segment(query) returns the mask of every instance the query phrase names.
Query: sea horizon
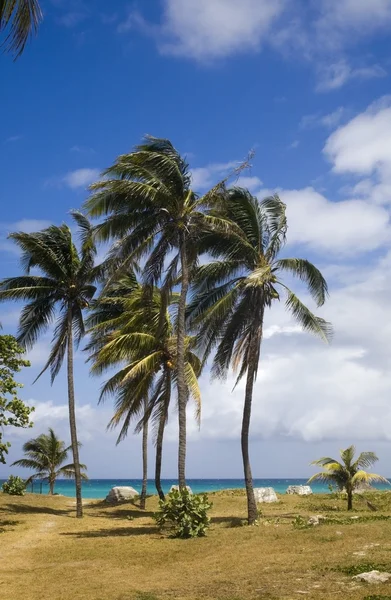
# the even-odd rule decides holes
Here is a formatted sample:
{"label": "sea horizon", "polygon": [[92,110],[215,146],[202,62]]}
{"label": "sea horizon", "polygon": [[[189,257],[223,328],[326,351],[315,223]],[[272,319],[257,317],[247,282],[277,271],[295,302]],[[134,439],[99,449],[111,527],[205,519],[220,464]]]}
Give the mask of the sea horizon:
{"label": "sea horizon", "polygon": [[[120,478],[96,478],[82,482],[82,494],[84,499],[104,499],[112,487],[119,486],[130,486],[141,492],[142,479]],[[236,478],[203,478],[190,478],[186,481],[194,493],[207,493],[231,489],[245,489],[244,479]],[[254,487],[272,487],[278,494],[284,494],[290,485],[307,485],[308,478],[254,478]],[[73,480],[58,479],[55,486],[55,493],[61,495],[69,497],[75,497],[75,485]],[[29,485],[25,491],[29,492],[47,494],[49,489],[48,484],[36,480],[33,486]],[[329,488],[327,484],[316,482],[310,485],[314,494],[329,493]],[[162,488],[166,494],[172,486],[177,484],[177,479],[162,479]],[[157,494],[153,479],[148,479],[147,493],[152,495]],[[391,490],[390,486],[386,484],[378,484],[373,487],[379,490]],[[0,487],[5,480],[0,478]]]}

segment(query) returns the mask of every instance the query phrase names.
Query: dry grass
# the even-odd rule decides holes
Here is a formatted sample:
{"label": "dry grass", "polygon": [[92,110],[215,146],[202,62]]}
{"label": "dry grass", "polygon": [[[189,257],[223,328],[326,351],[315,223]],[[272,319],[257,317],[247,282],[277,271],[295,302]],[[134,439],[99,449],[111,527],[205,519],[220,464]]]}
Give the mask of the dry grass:
{"label": "dry grass", "polygon": [[[207,538],[183,541],[167,539],[156,530],[151,514],[157,507],[157,498],[149,498],[145,513],[131,503],[111,508],[98,501],[86,503],[84,520],[75,520],[72,499],[31,495],[16,497],[0,494],[0,590],[2,600],[157,600],[170,599],[207,600],[293,599],[307,597],[313,600],[332,598],[363,600],[368,597],[391,598],[391,585],[369,586],[352,582],[352,575],[358,565],[391,571],[391,524],[384,517],[391,517],[391,493],[384,492],[371,495],[371,501],[379,507],[379,512],[370,512],[362,501],[357,500],[354,514],[361,517],[353,521],[344,510],[344,502],[326,496],[306,498],[282,496],[280,503],[263,507],[263,516],[258,527],[241,526],[246,504],[242,493],[225,493],[209,494],[213,501],[213,523]],[[318,527],[299,529],[292,524],[296,516],[301,515],[305,519],[314,514],[328,515],[330,519]]]}

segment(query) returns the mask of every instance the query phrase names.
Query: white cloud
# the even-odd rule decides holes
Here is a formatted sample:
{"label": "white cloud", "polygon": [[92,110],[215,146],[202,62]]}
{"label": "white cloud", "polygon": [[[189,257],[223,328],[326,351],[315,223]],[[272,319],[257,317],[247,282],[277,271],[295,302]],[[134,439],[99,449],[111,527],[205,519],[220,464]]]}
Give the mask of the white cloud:
{"label": "white cloud", "polygon": [[391,97],[387,96],[369,106],[367,110],[357,116],[330,136],[326,143],[324,151],[333,164],[335,173],[351,173],[363,175],[369,175],[383,167],[391,167],[391,146],[389,142],[391,133]]}
{"label": "white cloud", "polygon": [[10,233],[20,231],[27,233],[31,233],[46,228],[51,224],[49,221],[36,219],[22,219],[18,221],[9,223],[5,222],[0,222],[0,251],[8,252],[12,254],[19,255],[20,251],[19,249],[13,241],[7,239],[7,237]]}
{"label": "white cloud", "polygon": [[62,178],[62,182],[66,185],[72,189],[76,189],[82,187],[86,187],[93,182],[99,178],[100,174],[99,169],[87,168],[83,168],[68,173]]}
{"label": "white cloud", "polygon": [[48,178],[44,183],[44,187],[47,188],[55,187],[59,188],[66,186],[73,190],[80,188],[85,188],[92,183],[100,178],[101,171],[96,168],[82,168],[72,171],[71,171],[62,176]]}
{"label": "white cloud", "polygon": [[342,106],[329,113],[323,115],[319,113],[314,114],[304,115],[301,120],[299,126],[300,129],[311,129],[317,127],[335,128],[342,120],[346,113],[346,109]]}
{"label": "white cloud", "polygon": [[164,12],[161,27],[155,28],[147,23],[139,14],[134,12],[129,15],[127,20],[119,26],[119,31],[126,31],[134,27],[140,27],[147,33],[157,36],[160,49],[163,53],[186,56],[201,61],[209,61],[240,53],[257,51],[268,37],[273,23],[282,12],[287,0],[244,0],[240,3],[234,0],[164,0]]}
{"label": "white cloud", "polygon": [[297,149],[300,144],[300,141],[298,140],[294,140],[288,147],[288,149]]}
{"label": "white cloud", "polygon": [[4,143],[14,143],[23,139],[23,136],[21,135],[13,135],[5,139]]}
{"label": "white cloud", "polygon": [[[385,29],[391,21],[391,5],[389,0],[320,0],[319,4],[321,12],[318,22],[318,28],[323,31],[334,36],[338,33],[342,36],[344,32],[349,31],[350,38],[355,34],[364,35],[368,35],[377,30]],[[349,39],[345,39],[344,42],[349,43]]]}
{"label": "white cloud", "polygon": [[356,68],[354,68],[344,59],[342,59],[330,65],[321,67],[318,72],[318,78],[317,91],[322,92],[327,92],[338,89],[353,80],[366,80],[374,78],[385,77],[387,73],[380,65],[374,65]]}
{"label": "white cloud", "polygon": [[238,167],[240,163],[233,161],[223,163],[214,163],[210,164],[205,167],[201,167],[193,168],[191,172],[192,178],[192,187],[196,190],[203,190],[215,185],[223,178],[227,176]]}
{"label": "white cloud", "polygon": [[324,196],[312,188],[310,187],[300,190],[283,190],[279,192],[282,199],[287,205],[287,213],[289,225],[289,244],[301,244],[319,252],[326,251],[333,254],[350,255],[367,252],[382,246],[390,240],[389,215],[385,209],[379,206],[374,206],[362,200],[345,200],[337,202],[330,201]]}

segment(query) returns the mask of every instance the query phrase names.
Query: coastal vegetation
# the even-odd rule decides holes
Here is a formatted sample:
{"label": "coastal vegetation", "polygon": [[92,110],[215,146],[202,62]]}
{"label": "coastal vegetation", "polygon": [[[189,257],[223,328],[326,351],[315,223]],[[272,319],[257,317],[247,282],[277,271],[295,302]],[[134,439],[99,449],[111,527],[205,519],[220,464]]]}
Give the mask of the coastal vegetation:
{"label": "coastal vegetation", "polygon": [[[69,452],[72,450],[72,446],[66,447],[65,443],[57,437],[53,429],[49,428],[48,434],[42,434],[35,438],[29,440],[23,446],[23,450],[25,454],[25,458],[15,461],[11,466],[18,466],[35,471],[25,482],[26,487],[35,479],[48,482],[49,486],[49,494],[53,495],[56,481],[57,478],[62,478],[75,479],[75,467],[74,463],[62,464],[67,461]],[[86,468],[85,464],[80,464],[80,474],[82,479],[88,479],[85,472]]]}
{"label": "coastal vegetation", "polygon": [[[347,600],[361,600],[370,595],[391,596],[391,584],[372,585],[354,582],[352,576],[372,569],[391,572],[391,547],[389,532],[391,521],[391,492],[371,492],[364,495],[379,508],[377,512],[370,512],[364,503],[357,502],[354,513],[346,511],[346,500],[329,494],[318,494],[308,497],[279,495],[279,503],[263,505],[259,525],[251,528],[245,526],[246,497],[244,489],[209,494],[211,524],[206,537],[187,540],[171,539],[168,532],[160,532],[153,516],[158,508],[157,496],[148,498],[145,512],[139,509],[138,502],[112,506],[99,501],[84,501],[84,517],[82,521],[73,518],[75,499],[56,496],[29,494],[19,498],[0,494],[0,540],[2,555],[0,566],[2,596],[8,600],[42,600],[82,598],[86,600],[220,600],[273,600],[306,597],[316,600],[341,597]],[[325,517],[319,525],[298,529],[293,525],[298,514],[306,523],[313,514]]]}
{"label": "coastal vegetation", "polygon": [[4,441],[4,433],[11,427],[23,428],[31,426],[30,417],[34,409],[23,402],[18,396],[18,392],[23,386],[15,380],[15,374],[21,371],[22,368],[30,366],[30,362],[23,358],[25,351],[18,343],[16,339],[10,335],[0,335],[0,463],[5,464],[10,445],[10,441]]}
{"label": "coastal vegetation", "polygon": [[[81,475],[80,471],[79,448],[76,421],[74,379],[74,347],[79,345],[85,333],[83,312],[88,308],[96,290],[95,283],[99,271],[94,265],[96,250],[93,235],[93,230],[87,218],[79,212],[75,211],[71,214],[79,230],[80,244],[80,251],[76,246],[71,230],[67,225],[49,227],[36,233],[16,232],[9,236],[17,245],[21,251],[21,264],[24,271],[23,275],[4,279],[0,283],[0,301],[21,301],[26,303],[20,314],[18,334],[18,342],[24,349],[31,349],[50,326],[54,324],[52,345],[47,362],[37,378],[50,369],[52,384],[59,373],[65,357],[67,355],[67,380],[70,430],[76,489],[76,517],[82,517]],[[39,271],[39,275],[31,275],[32,268]]]}
{"label": "coastal vegetation", "polygon": [[340,451],[341,462],[329,457],[324,457],[314,461],[310,464],[317,466],[321,466],[324,470],[314,475],[310,478],[308,483],[319,481],[328,483],[334,485],[337,489],[346,493],[348,510],[353,510],[353,495],[355,491],[359,491],[363,486],[364,489],[372,483],[384,483],[389,484],[389,482],[385,477],[373,473],[369,473],[364,470],[374,465],[379,460],[374,452],[363,452],[355,459],[356,448],[352,445],[346,449]]}

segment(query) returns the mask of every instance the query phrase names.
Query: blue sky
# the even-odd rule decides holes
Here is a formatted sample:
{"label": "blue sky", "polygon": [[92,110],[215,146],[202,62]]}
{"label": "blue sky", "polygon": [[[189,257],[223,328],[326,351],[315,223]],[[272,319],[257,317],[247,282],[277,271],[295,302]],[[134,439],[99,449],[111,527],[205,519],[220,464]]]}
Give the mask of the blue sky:
{"label": "blue sky", "polygon": [[[354,441],[364,449],[378,449],[385,472],[390,459],[391,325],[389,302],[391,167],[390,30],[391,4],[389,0],[205,0],[148,0],[144,2],[95,2],[47,0],[43,3],[44,21],[38,35],[18,61],[1,55],[3,117],[0,138],[1,165],[0,194],[3,209],[0,227],[1,277],[18,273],[18,257],[5,235],[16,228],[31,231],[53,222],[69,221],[68,210],[80,207],[87,195],[86,186],[120,154],[129,151],[146,133],[170,138],[192,163],[194,187],[201,192],[224,175],[254,147],[256,155],[242,182],[260,197],[277,190],[287,204],[290,223],[288,253],[309,257],[321,267],[330,281],[331,297],[321,313],[335,324],[335,340],[329,349],[299,332],[280,305],[268,317],[253,416],[253,471],[256,476],[307,476],[309,460]],[[242,476],[238,435],[243,389],[231,394],[232,379],[225,384],[210,383],[206,374],[201,381],[203,394],[203,421],[200,433],[190,419],[189,476]],[[115,434],[105,432],[111,406],[95,407],[100,381],[91,380],[81,351],[75,363],[83,457],[92,476],[136,477],[140,474],[139,439],[133,437],[115,448]],[[31,384],[46,355],[50,338],[44,338],[31,354],[32,368],[22,375],[25,386],[21,395],[37,407],[34,430],[13,435],[9,462],[19,457],[21,444],[32,431],[37,434],[51,424],[67,437],[65,378],[61,375],[51,389],[47,377]],[[175,476],[176,424],[174,415],[168,429],[164,475]],[[9,305],[2,307],[1,320],[5,331],[15,332],[18,308]],[[0,476],[12,470],[2,466]]]}

